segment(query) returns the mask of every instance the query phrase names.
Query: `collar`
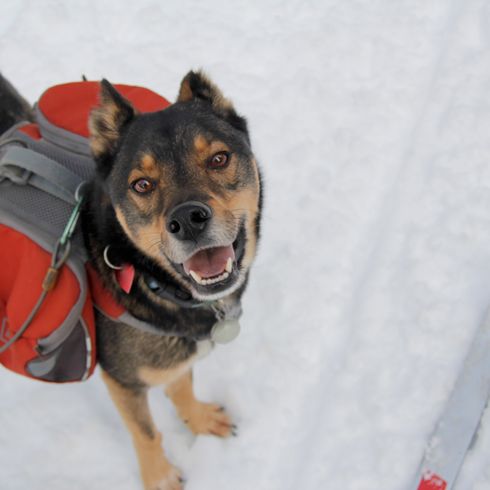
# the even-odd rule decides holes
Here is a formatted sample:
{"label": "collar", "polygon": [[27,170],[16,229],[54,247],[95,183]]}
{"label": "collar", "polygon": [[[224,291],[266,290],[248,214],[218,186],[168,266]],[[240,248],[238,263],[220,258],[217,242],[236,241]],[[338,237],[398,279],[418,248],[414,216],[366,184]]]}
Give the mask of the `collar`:
{"label": "collar", "polygon": [[192,296],[190,292],[180,287],[170,283],[163,283],[157,280],[148,274],[144,274],[143,279],[145,283],[152,292],[162,298],[170,301],[184,308],[194,308],[206,306],[211,306],[216,302],[214,301],[208,302],[196,300]]}
{"label": "collar", "polygon": [[[147,287],[154,293],[163,299],[168,300],[184,308],[192,308],[204,306],[209,303],[199,301],[193,298],[190,292],[183,288],[170,283],[162,283],[149,274],[145,272],[143,279]],[[123,263],[120,265],[115,265],[109,258],[108,254],[110,247],[109,245],[104,248],[103,257],[105,264],[114,271],[115,278],[121,289],[128,295],[131,291],[135,276],[135,269],[133,265],[129,263]]]}
{"label": "collar", "polygon": [[242,312],[240,301],[227,305],[226,302],[220,302],[219,300],[206,302],[200,302],[192,297],[192,295],[187,291],[168,283],[161,283],[151,276],[147,275],[142,277],[146,284],[154,293],[163,298],[171,301],[185,308],[189,308],[208,307],[213,310],[216,318],[216,322],[210,330],[209,336],[212,341],[221,344],[225,344],[230,342],[238,336],[240,332],[240,326],[239,319]]}
{"label": "collar", "polygon": [[[207,307],[213,310],[216,318],[216,324],[210,329],[209,340],[223,344],[230,342],[236,338],[240,331],[239,317],[241,316],[241,305],[239,300],[229,304],[225,301],[200,302],[194,299],[189,292],[169,283],[161,283],[151,276],[147,275],[142,277],[148,287],[162,298],[167,299],[185,308]],[[153,325],[142,321],[129,314],[123,306],[118,303],[110,291],[105,288],[98,274],[91,265],[87,265],[87,269],[92,297],[96,308],[105,316],[114,321],[120,321],[141,330],[160,335],[176,335],[166,333]],[[131,282],[131,286],[134,279],[134,267]],[[130,272],[126,273],[131,276]]]}

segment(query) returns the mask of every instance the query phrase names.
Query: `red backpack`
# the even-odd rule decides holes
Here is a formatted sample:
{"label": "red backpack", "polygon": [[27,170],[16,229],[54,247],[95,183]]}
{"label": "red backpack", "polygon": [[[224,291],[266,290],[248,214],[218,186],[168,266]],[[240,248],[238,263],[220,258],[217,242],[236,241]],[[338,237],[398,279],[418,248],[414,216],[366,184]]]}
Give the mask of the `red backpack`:
{"label": "red backpack", "polygon": [[[35,107],[36,123],[20,123],[0,137],[0,265],[0,363],[18,373],[37,379],[54,382],[84,381],[92,374],[96,364],[94,306],[110,317],[143,324],[128,315],[102,286],[94,271],[88,265],[78,220],[83,194],[83,184],[93,178],[95,170],[88,143],[88,119],[91,109],[98,103],[99,83],[84,81],[55,86],[45,91]],[[141,113],[162,110],[170,104],[167,100],[148,89],[124,85],[114,85]]]}

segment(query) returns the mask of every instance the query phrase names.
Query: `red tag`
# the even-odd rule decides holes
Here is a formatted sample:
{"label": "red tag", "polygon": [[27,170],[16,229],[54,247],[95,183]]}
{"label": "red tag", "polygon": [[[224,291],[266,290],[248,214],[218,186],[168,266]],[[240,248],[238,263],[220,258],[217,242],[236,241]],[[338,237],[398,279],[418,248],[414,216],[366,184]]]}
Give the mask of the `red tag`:
{"label": "red tag", "polygon": [[124,264],[121,269],[115,271],[116,279],[120,286],[122,290],[129,294],[134,280],[135,272],[134,266],[129,264]]}
{"label": "red tag", "polygon": [[418,490],[446,490],[447,486],[446,481],[437,475],[432,473],[428,473],[423,476],[419,485]]}

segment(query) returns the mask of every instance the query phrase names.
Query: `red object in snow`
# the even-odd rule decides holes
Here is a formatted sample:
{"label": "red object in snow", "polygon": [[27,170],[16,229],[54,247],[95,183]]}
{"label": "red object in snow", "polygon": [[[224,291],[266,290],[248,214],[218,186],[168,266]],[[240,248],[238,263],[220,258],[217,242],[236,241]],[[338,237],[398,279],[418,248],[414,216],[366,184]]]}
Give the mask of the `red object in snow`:
{"label": "red object in snow", "polygon": [[445,480],[435,474],[429,474],[424,476],[423,476],[421,480],[419,485],[418,490],[446,490],[447,484]]}

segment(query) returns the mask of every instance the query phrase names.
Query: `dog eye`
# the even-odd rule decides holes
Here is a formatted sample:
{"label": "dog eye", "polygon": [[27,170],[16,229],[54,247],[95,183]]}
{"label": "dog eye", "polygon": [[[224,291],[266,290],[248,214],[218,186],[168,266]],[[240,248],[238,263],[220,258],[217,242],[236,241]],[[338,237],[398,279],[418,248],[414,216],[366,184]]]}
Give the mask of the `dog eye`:
{"label": "dog eye", "polygon": [[140,194],[145,194],[151,192],[154,188],[155,186],[153,182],[145,178],[141,178],[131,183],[131,188],[136,192]]}
{"label": "dog eye", "polygon": [[222,151],[224,152],[219,152],[212,156],[211,158],[208,162],[208,167],[211,168],[221,168],[226,167],[229,161],[229,156],[230,156],[228,152]]}

